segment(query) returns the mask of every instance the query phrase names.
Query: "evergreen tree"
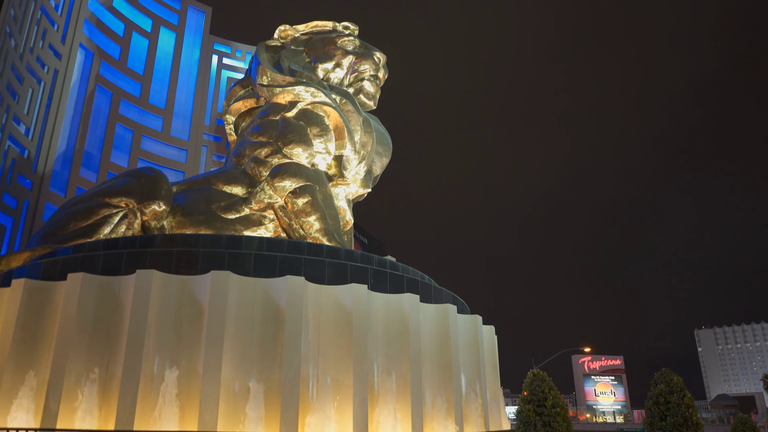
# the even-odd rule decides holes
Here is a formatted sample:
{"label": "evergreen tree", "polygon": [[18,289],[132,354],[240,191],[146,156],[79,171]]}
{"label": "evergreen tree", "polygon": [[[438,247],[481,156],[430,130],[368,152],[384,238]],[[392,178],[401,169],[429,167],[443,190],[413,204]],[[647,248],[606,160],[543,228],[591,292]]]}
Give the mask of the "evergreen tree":
{"label": "evergreen tree", "polygon": [[516,431],[521,432],[573,432],[573,427],[564,400],[549,376],[541,370],[530,370],[523,384],[523,394],[520,399],[520,404],[516,412]]}
{"label": "evergreen tree", "polygon": [[665,368],[656,373],[651,383],[651,388],[646,400],[645,408],[646,416],[643,422],[644,428],[649,432],[703,432],[704,426],[698,414],[698,410],[691,395],[685,386],[682,379],[670,370]]}
{"label": "evergreen tree", "polygon": [[731,428],[731,432],[760,432],[759,429],[753,420],[748,416],[743,414],[739,414],[735,419],[733,424]]}

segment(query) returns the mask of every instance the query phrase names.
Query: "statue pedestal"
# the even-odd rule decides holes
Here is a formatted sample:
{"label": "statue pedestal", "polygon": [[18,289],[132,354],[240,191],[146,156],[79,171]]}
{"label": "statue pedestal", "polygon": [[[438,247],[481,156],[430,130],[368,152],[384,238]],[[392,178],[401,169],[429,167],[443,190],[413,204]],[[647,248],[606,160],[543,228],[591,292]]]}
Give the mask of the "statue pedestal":
{"label": "statue pedestal", "polygon": [[53,252],[2,278],[12,286],[0,289],[0,427],[123,430],[408,431],[499,430],[507,426],[499,380],[496,338],[493,327],[483,326],[479,316],[470,315],[463,301],[419,272],[401,264],[360,252],[288,240],[209,235],[171,235],[101,240]]}

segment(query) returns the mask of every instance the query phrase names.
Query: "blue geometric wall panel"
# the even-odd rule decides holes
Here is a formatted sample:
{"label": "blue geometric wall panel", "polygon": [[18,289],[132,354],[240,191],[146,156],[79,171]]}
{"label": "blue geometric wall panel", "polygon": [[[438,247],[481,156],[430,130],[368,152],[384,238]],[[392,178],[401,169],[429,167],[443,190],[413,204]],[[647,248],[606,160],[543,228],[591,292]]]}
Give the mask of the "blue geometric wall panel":
{"label": "blue geometric wall panel", "polygon": [[229,148],[223,123],[221,118],[224,100],[226,93],[236,81],[244,76],[252,56],[255,51],[255,47],[225,40],[214,36],[209,36],[209,70],[207,74],[207,92],[205,96],[205,121],[199,139],[202,145],[199,172],[211,171],[222,166],[228,153]]}
{"label": "blue geometric wall panel", "polygon": [[32,216],[37,206],[52,129],[52,119],[57,113],[62,87],[62,81],[72,43],[71,24],[73,13],[79,6],[76,0],[48,0],[44,1],[6,0],[3,5],[0,28],[0,113],[0,142],[2,154],[0,165],[0,190],[3,199],[0,205],[0,254],[22,249],[31,231]]}
{"label": "blue geometric wall panel", "polygon": [[221,167],[229,150],[221,116],[224,97],[233,83],[244,75],[255,48],[209,35],[211,8],[190,0],[7,0],[3,7],[0,40],[0,140],[3,152],[0,179],[0,254],[23,248],[28,238],[68,199],[125,170],[149,165],[164,171],[173,182]]}

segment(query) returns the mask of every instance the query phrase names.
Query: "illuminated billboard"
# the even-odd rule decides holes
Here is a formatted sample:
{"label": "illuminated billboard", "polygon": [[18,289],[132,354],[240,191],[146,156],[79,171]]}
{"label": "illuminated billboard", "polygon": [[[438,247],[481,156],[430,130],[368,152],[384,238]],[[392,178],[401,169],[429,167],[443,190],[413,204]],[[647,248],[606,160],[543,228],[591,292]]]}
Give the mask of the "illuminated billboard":
{"label": "illuminated billboard", "polygon": [[612,416],[614,412],[625,412],[627,407],[625,390],[621,376],[605,375],[584,375],[583,379],[586,407],[598,415],[603,412],[608,416]]}
{"label": "illuminated billboard", "polygon": [[572,361],[578,407],[584,409],[588,417],[597,422],[622,423],[630,408],[625,366],[623,356],[574,355]]}

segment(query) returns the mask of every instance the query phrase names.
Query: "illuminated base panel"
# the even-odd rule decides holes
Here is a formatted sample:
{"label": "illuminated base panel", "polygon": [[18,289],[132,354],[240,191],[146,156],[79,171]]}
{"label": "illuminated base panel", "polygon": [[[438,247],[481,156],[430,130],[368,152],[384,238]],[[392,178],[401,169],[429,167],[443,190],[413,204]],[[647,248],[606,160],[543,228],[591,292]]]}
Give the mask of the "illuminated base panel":
{"label": "illuminated base panel", "polygon": [[370,291],[363,285],[322,286],[294,276],[271,279],[250,278],[219,271],[197,276],[170,275],[153,270],[140,270],[129,276],[104,276],[76,273],[61,282],[18,279],[0,291],[0,427],[123,430],[332,431],[473,431],[508,429],[499,377],[496,336],[493,327],[483,325],[479,316],[457,314],[454,304],[422,304],[414,294],[383,294]]}

